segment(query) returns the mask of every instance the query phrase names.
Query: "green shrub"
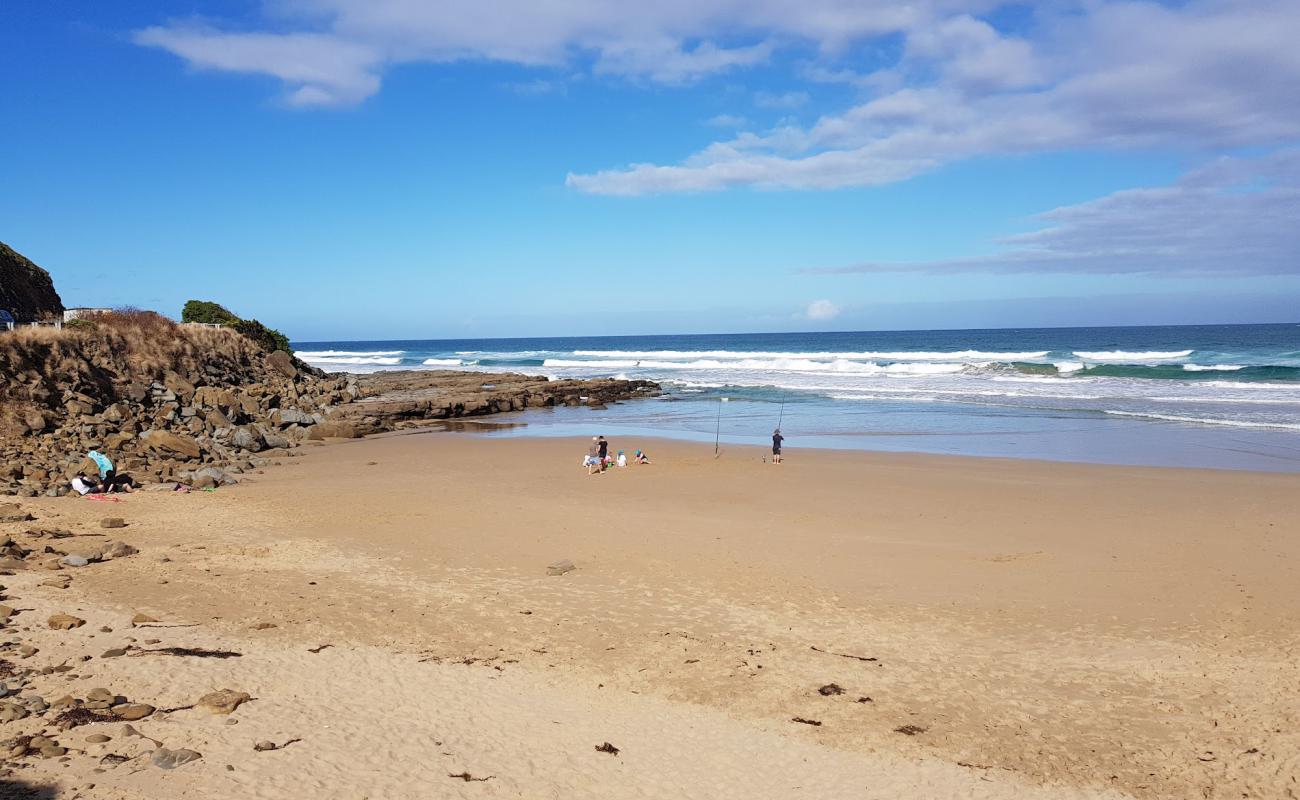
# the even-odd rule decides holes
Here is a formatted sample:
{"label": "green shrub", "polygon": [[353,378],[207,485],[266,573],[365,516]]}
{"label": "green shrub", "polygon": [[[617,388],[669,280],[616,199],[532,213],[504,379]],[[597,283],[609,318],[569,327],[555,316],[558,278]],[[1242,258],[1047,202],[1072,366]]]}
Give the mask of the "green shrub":
{"label": "green shrub", "polygon": [[270,328],[255,320],[238,320],[231,327],[236,331],[252,340],[262,348],[268,352],[280,350],[293,354],[288,338],[278,331]]}
{"label": "green shrub", "polygon": [[239,317],[219,304],[207,301],[190,300],[184,305],[182,313],[182,322],[211,324],[234,325],[240,321]]}
{"label": "green shrub", "polygon": [[188,323],[220,324],[229,327],[252,340],[266,351],[282,350],[292,354],[288,338],[278,331],[268,327],[256,320],[243,320],[220,304],[208,301],[189,300],[185,305],[182,312],[182,321]]}

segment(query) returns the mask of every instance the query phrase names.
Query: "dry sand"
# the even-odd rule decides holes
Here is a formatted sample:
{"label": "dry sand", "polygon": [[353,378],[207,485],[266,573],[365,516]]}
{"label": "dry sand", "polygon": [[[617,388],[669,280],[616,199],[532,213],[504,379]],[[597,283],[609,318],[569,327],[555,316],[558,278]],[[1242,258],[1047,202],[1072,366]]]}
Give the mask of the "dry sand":
{"label": "dry sand", "polygon": [[[57,788],[57,797],[618,798],[1288,798],[1300,793],[1300,668],[1296,661],[1300,624],[1300,476],[1113,467],[904,455],[794,451],[780,467],[761,462],[761,451],[667,442],[615,442],[617,448],[648,447],[656,463],[590,477],[579,467],[584,441],[488,439],[435,433],[326,445],[219,493],[137,494],[114,506],[70,498],[23,501],[41,519],[0,528],[15,535],[32,524],[94,534],[103,515],[124,516],[129,526],[112,534],[141,548],[140,555],[74,570],[69,590],[36,585],[50,573],[21,573],[2,579],[18,609],[7,638],[41,648],[17,667],[74,664],[73,671],[35,677],[32,688],[47,699],[100,686],[163,709],[188,705],[210,690],[230,687],[255,697],[226,718],[194,710],[159,712],[133,725],[170,748],[194,748],[203,759],[167,772],[148,765],[152,742],[120,735],[121,723],[88,725],[57,734],[67,757],[10,759],[11,782]],[[231,659],[179,657],[144,651],[172,645],[238,651]],[[89,621],[73,631],[46,630],[45,618],[62,610]],[[54,729],[31,718],[0,725],[2,737]],[[545,565],[566,557],[578,569],[552,578]],[[256,752],[254,742],[296,740],[279,751]],[[127,645],[126,657],[99,658],[105,649]],[[132,629],[136,611],[161,621]],[[113,736],[107,744],[83,744],[92,732]],[[99,766],[109,752],[132,760]]]}

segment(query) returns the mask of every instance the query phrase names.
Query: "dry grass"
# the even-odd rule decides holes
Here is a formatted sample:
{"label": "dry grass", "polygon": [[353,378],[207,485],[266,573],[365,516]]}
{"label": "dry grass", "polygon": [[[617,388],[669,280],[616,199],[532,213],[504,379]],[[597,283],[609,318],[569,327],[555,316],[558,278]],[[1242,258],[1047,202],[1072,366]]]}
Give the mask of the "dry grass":
{"label": "dry grass", "polygon": [[63,404],[65,389],[110,403],[125,384],[162,381],[169,372],[193,373],[210,364],[236,373],[264,357],[254,343],[233,331],[181,326],[156,313],[131,309],[122,309],[92,318],[89,325],[61,329],[25,328],[0,336],[0,426],[32,408],[55,409]]}

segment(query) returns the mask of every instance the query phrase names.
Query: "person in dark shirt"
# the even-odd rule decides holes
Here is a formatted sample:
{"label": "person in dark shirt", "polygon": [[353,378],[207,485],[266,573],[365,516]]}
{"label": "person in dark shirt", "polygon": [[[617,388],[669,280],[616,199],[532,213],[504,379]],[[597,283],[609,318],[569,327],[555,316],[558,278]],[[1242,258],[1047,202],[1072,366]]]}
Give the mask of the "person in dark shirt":
{"label": "person in dark shirt", "polygon": [[597,441],[599,450],[598,454],[602,465],[607,461],[608,455],[609,443],[603,436],[599,436]]}
{"label": "person in dark shirt", "polygon": [[784,438],[779,428],[774,431],[772,438],[772,445],[773,463],[781,463],[782,457],[782,443]]}

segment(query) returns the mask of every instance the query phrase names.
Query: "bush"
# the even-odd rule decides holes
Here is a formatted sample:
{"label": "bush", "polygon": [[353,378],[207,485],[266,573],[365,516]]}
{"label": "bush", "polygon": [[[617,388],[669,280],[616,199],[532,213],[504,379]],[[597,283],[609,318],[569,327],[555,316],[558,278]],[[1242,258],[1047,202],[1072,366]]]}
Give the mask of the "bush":
{"label": "bush", "polygon": [[241,321],[239,317],[219,304],[207,301],[190,300],[184,305],[182,313],[182,322],[211,324],[234,325]]}
{"label": "bush", "polygon": [[269,352],[280,350],[293,354],[288,339],[279,331],[269,328],[256,320],[239,320],[232,325],[233,329],[239,333],[251,339],[263,349]]}
{"label": "bush", "polygon": [[227,326],[254,341],[258,346],[267,351],[282,350],[292,354],[288,338],[281,333],[264,325],[256,320],[243,320],[220,304],[208,301],[189,300],[185,305],[182,312],[182,321],[188,323],[217,324]]}

